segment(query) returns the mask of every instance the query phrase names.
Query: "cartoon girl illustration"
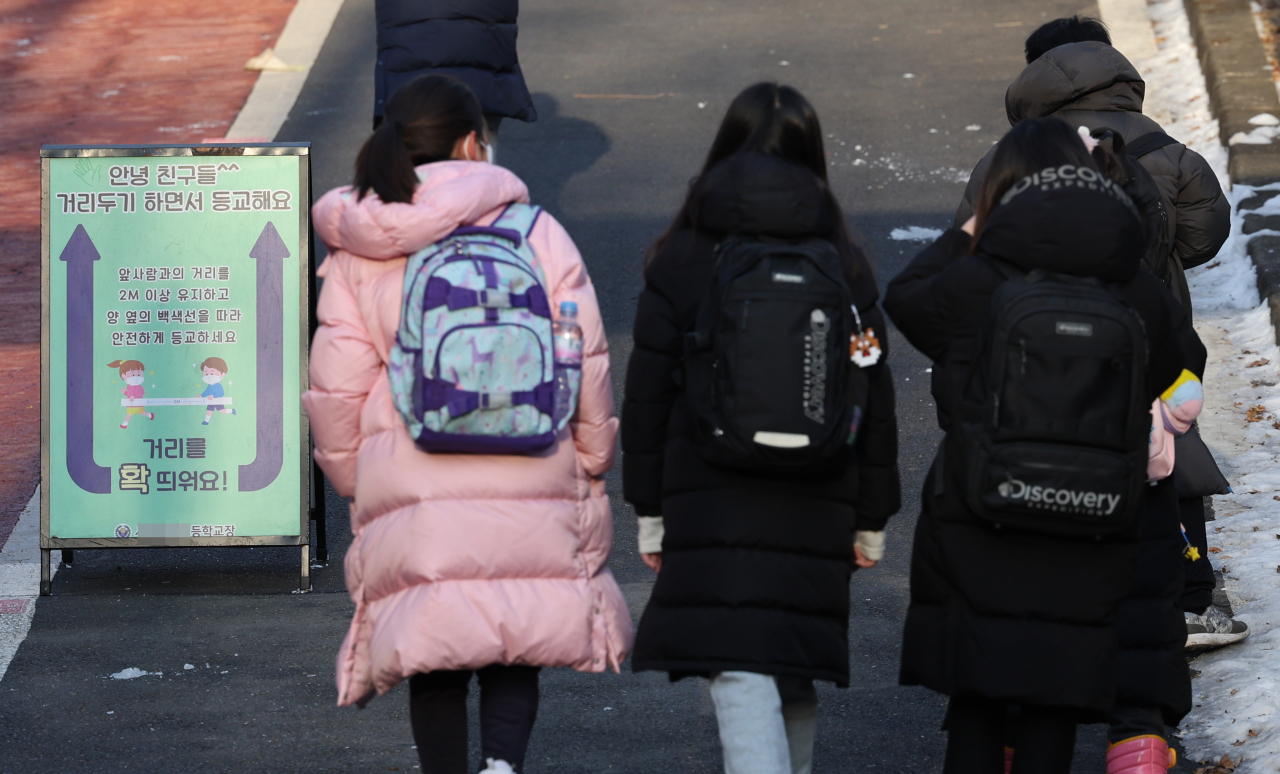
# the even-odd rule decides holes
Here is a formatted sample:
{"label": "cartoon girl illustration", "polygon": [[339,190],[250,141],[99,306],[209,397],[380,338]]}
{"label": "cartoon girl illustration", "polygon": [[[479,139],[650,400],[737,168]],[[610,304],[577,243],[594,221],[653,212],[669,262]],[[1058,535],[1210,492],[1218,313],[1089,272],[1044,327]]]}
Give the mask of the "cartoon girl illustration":
{"label": "cartoon girl illustration", "polygon": [[[135,360],[116,360],[107,365],[112,368],[118,368],[119,374],[127,386],[121,391],[125,398],[131,400],[137,400],[144,397],[145,391],[142,385],[145,379],[145,367],[142,362]],[[125,408],[125,420],[119,425],[123,429],[127,429],[131,417],[135,415],[142,415],[154,421],[155,416],[153,412],[149,412],[140,406],[130,406]]]}

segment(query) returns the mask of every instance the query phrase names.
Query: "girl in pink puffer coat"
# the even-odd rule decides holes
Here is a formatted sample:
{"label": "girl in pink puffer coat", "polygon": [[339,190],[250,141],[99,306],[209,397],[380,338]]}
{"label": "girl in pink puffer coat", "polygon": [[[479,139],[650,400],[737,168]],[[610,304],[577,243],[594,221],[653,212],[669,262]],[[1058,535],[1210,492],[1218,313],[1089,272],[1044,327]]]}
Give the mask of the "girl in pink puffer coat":
{"label": "girl in pink puffer coat", "polygon": [[409,677],[413,730],[424,772],[466,773],[466,692],[473,671],[480,677],[482,748],[491,772],[520,770],[537,706],[538,667],[567,666],[583,671],[618,670],[632,643],[632,625],[622,593],[606,565],[613,526],[603,476],[613,463],[617,425],[613,412],[607,343],[593,288],[580,255],[562,225],[542,212],[528,237],[545,276],[553,310],[563,301],[576,301],[585,340],[578,413],[549,449],[529,455],[432,454],[417,449],[392,402],[386,366],[398,327],[406,257],[466,225],[492,223],[510,202],[528,202],[527,188],[513,173],[485,162],[485,120],[470,89],[452,77],[422,76],[396,92],[388,102],[386,120],[359,153],[355,185],[330,191],[313,208],[314,229],[332,253],[317,273],[324,279],[310,365],[311,389],[303,396],[315,441],[315,456],[337,492],[350,499],[354,540],[345,557],[346,583],[357,609],[337,660],[338,705],[360,704]]}

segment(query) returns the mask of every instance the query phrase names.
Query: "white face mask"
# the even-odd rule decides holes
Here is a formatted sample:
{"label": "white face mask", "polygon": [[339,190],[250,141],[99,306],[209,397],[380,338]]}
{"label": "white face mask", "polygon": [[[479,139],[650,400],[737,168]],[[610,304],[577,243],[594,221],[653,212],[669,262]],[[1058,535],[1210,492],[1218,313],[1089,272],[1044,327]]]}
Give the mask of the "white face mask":
{"label": "white face mask", "polygon": [[215,374],[211,375],[206,375],[201,379],[206,383],[211,385],[220,382],[222,376]]}
{"label": "white face mask", "polygon": [[127,377],[125,380],[127,384],[136,386],[144,383],[144,377],[140,376],[133,376],[131,377]]}

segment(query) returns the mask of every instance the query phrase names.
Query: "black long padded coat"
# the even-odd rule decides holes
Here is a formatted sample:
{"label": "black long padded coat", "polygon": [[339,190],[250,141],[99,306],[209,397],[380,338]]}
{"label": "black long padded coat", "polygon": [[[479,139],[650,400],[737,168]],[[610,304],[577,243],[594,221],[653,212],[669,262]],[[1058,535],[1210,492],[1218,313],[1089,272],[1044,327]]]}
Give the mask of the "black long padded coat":
{"label": "black long padded coat", "polygon": [[375,72],[375,120],[384,115],[386,100],[396,89],[421,75],[433,73],[451,75],[467,83],[477,96],[486,116],[514,118],[528,122],[535,121],[537,116],[518,61],[516,48],[518,0],[376,0],[377,50]]}
{"label": "black long padded coat", "polygon": [[[952,696],[974,695],[1014,703],[1077,708],[1094,720],[1110,710],[1115,700],[1118,657],[1117,618],[1129,596],[1143,541],[1173,536],[1177,520],[1147,518],[1130,533],[1104,542],[997,533],[978,523],[965,504],[940,457],[926,479],[913,550],[910,604],[906,621],[900,681],[922,685]],[[992,293],[1005,280],[991,256],[1023,268],[1094,277],[1118,285],[1126,301],[1144,319],[1149,349],[1146,403],[1152,401],[1186,369],[1201,372],[1206,354],[1185,313],[1160,280],[1140,266],[1143,235],[1134,211],[1105,192],[1071,188],[1043,191],[1033,186],[994,210],[972,255],[969,235],[953,228],[924,250],[888,286],[885,311],[911,343],[934,361],[932,384],[940,426],[948,431],[977,352]],[[1146,670],[1148,681],[1120,691],[1128,703],[1149,707],[1161,703],[1151,692],[1181,689]],[[1172,620],[1157,613],[1158,627]],[[1146,632],[1157,639],[1169,632]]]}
{"label": "black long padded coat", "polygon": [[692,328],[698,304],[711,281],[714,245],[728,233],[778,238],[833,237],[837,217],[818,178],[805,168],[761,154],[739,154],[720,163],[697,182],[693,193],[696,229],[677,231],[645,271],[645,287],[639,298],[622,415],[624,494],[639,514],[664,516],[663,564],[639,627],[633,655],[633,669],[668,671],[673,677],[733,670],[824,679],[845,687],[849,680],[848,637],[849,588],[854,530],[880,530],[899,507],[896,423],[883,317],[875,306],[878,290],[869,266],[859,266],[853,290],[864,323],[875,328],[886,351],[879,364],[870,368],[871,394],[854,452],[841,460],[835,473],[820,477],[768,477],[716,468],[701,460],[690,437],[685,397],[676,381],[681,367],[683,333]]}
{"label": "black long padded coat", "polygon": [[[1144,135],[1163,131],[1159,124],[1142,113],[1146,84],[1134,66],[1115,48],[1100,42],[1089,41],[1058,46],[1027,66],[1007,89],[1005,103],[1010,126],[1027,119],[1056,116],[1073,127],[1110,128],[1130,143]],[[1191,304],[1184,271],[1212,260],[1230,232],[1230,205],[1213,170],[1202,156],[1179,142],[1145,154],[1139,161],[1154,178],[1170,215],[1168,239],[1173,248],[1171,267],[1176,293],[1190,314]],[[972,173],[953,223],[958,228],[970,217],[994,149],[981,159]]]}

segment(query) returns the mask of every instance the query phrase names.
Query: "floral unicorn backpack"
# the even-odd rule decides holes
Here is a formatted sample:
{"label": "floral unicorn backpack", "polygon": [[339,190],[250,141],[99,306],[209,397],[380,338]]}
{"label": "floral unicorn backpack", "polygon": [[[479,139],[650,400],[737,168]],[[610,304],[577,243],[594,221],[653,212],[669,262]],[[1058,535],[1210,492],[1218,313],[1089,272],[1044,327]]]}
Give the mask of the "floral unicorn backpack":
{"label": "floral unicorn backpack", "polygon": [[556,365],[554,360],[552,315],[543,273],[527,240],[541,209],[525,204],[511,204],[491,226],[462,226],[440,241],[410,256],[406,268],[400,323],[388,366],[392,398],[415,443],[424,451],[519,455],[549,447],[576,407],[576,390],[566,416],[556,416]]}

